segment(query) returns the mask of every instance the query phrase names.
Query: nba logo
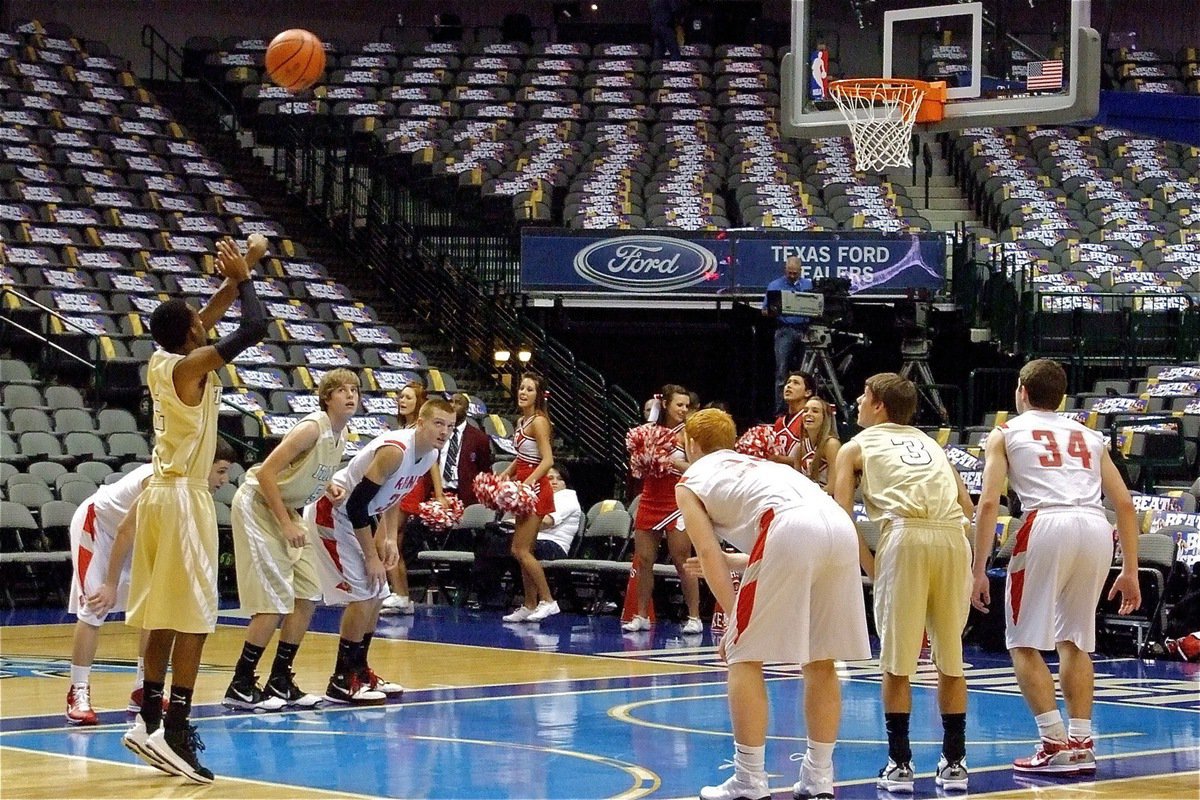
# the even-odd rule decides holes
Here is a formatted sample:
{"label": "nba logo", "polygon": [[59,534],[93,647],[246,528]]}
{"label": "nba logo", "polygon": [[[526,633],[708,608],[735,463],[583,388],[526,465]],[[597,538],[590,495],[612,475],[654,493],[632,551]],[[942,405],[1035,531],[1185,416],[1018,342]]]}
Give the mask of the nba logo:
{"label": "nba logo", "polygon": [[826,90],[828,75],[829,56],[828,51],[824,45],[818,45],[818,49],[813,52],[810,62],[810,90],[811,100],[818,101],[827,99]]}

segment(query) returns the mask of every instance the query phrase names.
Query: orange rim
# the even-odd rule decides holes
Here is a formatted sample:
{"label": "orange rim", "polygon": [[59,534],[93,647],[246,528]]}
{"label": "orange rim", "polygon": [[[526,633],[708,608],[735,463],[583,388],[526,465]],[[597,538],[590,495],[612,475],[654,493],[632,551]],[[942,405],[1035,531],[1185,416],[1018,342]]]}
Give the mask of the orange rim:
{"label": "orange rim", "polygon": [[929,84],[924,81],[905,79],[873,78],[838,79],[829,84],[829,91],[831,95],[835,93],[850,97],[856,97],[866,99],[877,99],[887,101],[908,98],[918,92],[927,92]]}

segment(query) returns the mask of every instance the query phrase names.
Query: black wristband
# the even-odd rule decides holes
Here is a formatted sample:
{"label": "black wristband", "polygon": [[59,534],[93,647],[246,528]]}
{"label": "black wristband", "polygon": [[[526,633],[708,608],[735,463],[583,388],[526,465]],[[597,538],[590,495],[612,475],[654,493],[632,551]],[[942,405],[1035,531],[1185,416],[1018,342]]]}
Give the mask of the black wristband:
{"label": "black wristband", "polygon": [[252,278],[238,284],[238,289],[242,315],[239,327],[219,340],[214,347],[226,363],[232,362],[238,354],[261,341],[267,333],[265,309],[257,295]]}
{"label": "black wristband", "polygon": [[370,503],[374,498],[380,488],[380,485],[364,477],[351,493],[346,502],[346,510],[347,516],[353,528],[359,529],[370,526],[371,516],[368,509]]}

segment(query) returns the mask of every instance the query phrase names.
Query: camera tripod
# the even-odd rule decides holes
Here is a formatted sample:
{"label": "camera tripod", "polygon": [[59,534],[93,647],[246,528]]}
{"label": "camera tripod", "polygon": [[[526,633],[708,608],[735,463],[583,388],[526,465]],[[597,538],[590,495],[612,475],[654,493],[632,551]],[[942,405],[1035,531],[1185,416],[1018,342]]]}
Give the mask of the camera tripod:
{"label": "camera tripod", "polygon": [[850,420],[853,410],[847,402],[830,356],[831,332],[827,325],[813,324],[801,333],[804,350],[800,369],[808,374],[822,376],[833,398],[842,420]]}
{"label": "camera tripod", "polygon": [[903,364],[899,374],[903,377],[913,381],[919,396],[924,398],[938,415],[943,424],[949,421],[949,414],[943,401],[929,364],[930,340],[923,336],[919,338],[903,338],[901,345]]}

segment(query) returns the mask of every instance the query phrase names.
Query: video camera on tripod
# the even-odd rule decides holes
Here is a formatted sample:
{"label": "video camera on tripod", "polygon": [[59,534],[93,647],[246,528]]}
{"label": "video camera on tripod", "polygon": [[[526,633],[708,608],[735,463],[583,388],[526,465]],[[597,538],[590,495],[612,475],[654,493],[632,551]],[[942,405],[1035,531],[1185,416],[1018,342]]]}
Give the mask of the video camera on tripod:
{"label": "video camera on tripod", "polygon": [[843,327],[850,324],[852,308],[850,302],[850,283],[848,279],[830,277],[815,279],[812,292],[773,290],[767,292],[768,309],[774,315],[809,317],[811,327]]}
{"label": "video camera on tripod", "polygon": [[894,305],[895,315],[895,329],[901,333],[903,338],[927,338],[930,332],[933,303],[932,296],[928,289],[918,289],[911,292],[909,297],[896,301]]}
{"label": "video camera on tripod", "polygon": [[[831,353],[834,334],[853,340],[860,345],[869,345],[866,335],[845,330],[851,323],[850,283],[848,279],[830,277],[815,280],[813,292],[771,291],[767,295],[768,309],[776,315],[808,317],[810,321],[801,334],[804,350],[801,371],[822,377],[837,408],[839,420],[851,419],[852,409],[846,399],[839,380],[838,371],[845,372],[849,364],[852,344],[836,354]],[[841,358],[841,368],[837,370],[833,362],[835,358]]]}
{"label": "video camera on tripod", "polygon": [[949,421],[949,414],[930,366],[932,312],[933,306],[932,293],[926,289],[916,289],[907,298],[896,301],[894,326],[901,336],[901,347],[902,367],[899,374],[912,380],[916,386],[919,395],[937,415],[942,423]]}

